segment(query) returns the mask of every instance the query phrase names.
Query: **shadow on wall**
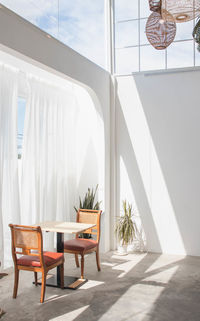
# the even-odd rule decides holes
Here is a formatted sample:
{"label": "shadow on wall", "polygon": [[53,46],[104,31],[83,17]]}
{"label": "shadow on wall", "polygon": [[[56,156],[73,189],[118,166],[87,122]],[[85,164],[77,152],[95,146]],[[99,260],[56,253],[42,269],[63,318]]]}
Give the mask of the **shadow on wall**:
{"label": "shadow on wall", "polygon": [[[200,116],[198,94],[199,72],[191,72],[183,73],[179,72],[175,74],[158,74],[146,76],[142,74],[118,79],[118,89],[121,106],[119,110],[119,120],[121,128],[120,132],[124,132],[125,125],[130,136],[121,138],[119,133],[120,148],[119,153],[123,152],[131,163],[131,151],[121,150],[128,140],[132,154],[134,149],[141,178],[145,187],[144,193],[140,192],[141,187],[135,182],[135,190],[142,198],[146,194],[150,208],[145,216],[151,214],[160,243],[162,251],[166,253],[171,253],[195,255],[200,255],[200,236],[199,232],[200,220],[200,201],[199,197],[200,183],[200,146],[197,141],[200,134],[199,120]],[[144,175],[142,156],[146,154],[141,150],[140,145],[144,145],[149,151],[149,157],[145,160],[149,170],[149,190]],[[144,212],[139,209],[141,217]],[[148,227],[143,223],[146,232]]]}
{"label": "shadow on wall", "polygon": [[200,200],[199,196],[200,184],[200,146],[198,140],[200,133],[199,121],[200,117],[199,100],[199,80],[200,72],[193,72],[181,73],[173,74],[155,75],[144,77],[139,76],[134,78],[148,124],[159,160],[174,210],[174,213],[184,245],[187,254],[194,255],[200,255],[200,236],[199,232],[200,220]]}
{"label": "shadow on wall", "polygon": [[117,209],[118,214],[120,210],[121,197],[120,192],[120,156],[123,159],[127,172],[132,189],[137,206],[145,233],[147,241],[148,249],[152,251],[156,251],[161,252],[161,248],[155,225],[153,219],[151,211],[143,182],[137,162],[134,150],[129,133],[125,119],[123,113],[121,104],[118,95],[116,101],[116,113],[117,122],[116,127],[121,130],[117,130],[117,187],[117,198],[118,202]]}
{"label": "shadow on wall", "polygon": [[[83,199],[89,187],[90,188],[95,188],[98,183],[98,191],[96,199],[102,202],[101,205],[101,209],[104,210],[105,202],[105,188],[106,184],[105,165],[105,149],[106,145],[105,138],[105,122],[103,112],[97,97],[90,89],[81,88],[77,86],[76,91],[77,100],[79,107],[79,114],[76,121],[76,130],[77,141],[76,154],[76,182],[76,196],[74,204],[77,208],[79,205],[79,196]],[[104,222],[104,214],[101,223],[102,227],[101,240],[101,250],[103,250],[105,246],[105,238],[106,236]],[[71,217],[74,221],[75,216],[73,208]]]}
{"label": "shadow on wall", "polygon": [[77,87],[76,90],[77,101],[79,106],[79,114],[76,121],[76,135],[77,139],[76,147],[77,179],[77,193],[78,191],[77,200],[78,200],[79,195],[83,198],[89,186],[91,188],[99,184],[99,191],[105,188],[104,184],[105,184],[104,178],[105,172],[105,161],[104,157],[105,153],[104,151],[105,147],[104,122],[101,107],[95,94],[91,90],[87,90],[84,88]]}

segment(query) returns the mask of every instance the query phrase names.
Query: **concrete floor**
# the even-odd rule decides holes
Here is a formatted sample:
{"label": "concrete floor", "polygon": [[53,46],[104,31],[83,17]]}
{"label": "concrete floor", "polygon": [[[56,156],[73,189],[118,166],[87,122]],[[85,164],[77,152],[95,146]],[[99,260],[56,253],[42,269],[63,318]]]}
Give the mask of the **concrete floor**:
{"label": "concrete floor", "polygon": [[[78,321],[109,320],[120,321],[124,320],[137,321],[200,321],[200,258],[194,257],[186,257],[152,254],[131,254],[122,257],[109,253],[101,256],[101,261],[102,271],[97,273],[94,254],[89,255],[86,259],[85,269],[88,282],[76,291],[51,288],[46,288],[46,301],[42,304],[39,303],[40,295],[40,287],[35,287],[32,283],[33,275],[29,272],[21,272],[17,299],[12,299],[13,279],[13,275],[12,270],[9,270],[9,275],[0,280],[0,305],[6,312],[1,320],[29,321],[34,320],[69,321],[74,320]],[[66,255],[65,274],[72,275],[80,275],[80,269],[75,268],[73,257]]]}

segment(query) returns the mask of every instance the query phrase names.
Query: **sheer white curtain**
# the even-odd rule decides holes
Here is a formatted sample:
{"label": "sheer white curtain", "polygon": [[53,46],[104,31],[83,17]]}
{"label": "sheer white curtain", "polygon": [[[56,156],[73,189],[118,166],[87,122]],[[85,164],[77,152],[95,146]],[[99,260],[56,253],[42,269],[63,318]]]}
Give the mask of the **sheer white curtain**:
{"label": "sheer white curtain", "polygon": [[0,64],[0,261],[3,262],[4,267],[11,265],[11,252],[10,231],[8,227],[8,223],[20,223],[19,198],[18,178],[17,139],[17,101],[18,79],[18,71],[5,65]]}
{"label": "sheer white curtain", "polygon": [[30,92],[26,107],[24,137],[22,159],[21,201],[21,222],[24,224],[31,224],[46,220],[70,220],[70,211],[74,204],[73,196],[75,193],[76,180],[75,157],[75,125],[77,109],[77,105],[73,94],[67,89],[58,87],[34,77],[30,77],[29,82]]}

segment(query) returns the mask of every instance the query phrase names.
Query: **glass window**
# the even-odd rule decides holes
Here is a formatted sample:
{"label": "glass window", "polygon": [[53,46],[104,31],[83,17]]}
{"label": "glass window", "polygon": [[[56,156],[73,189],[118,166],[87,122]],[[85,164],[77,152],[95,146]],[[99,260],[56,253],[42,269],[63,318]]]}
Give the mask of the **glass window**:
{"label": "glass window", "polygon": [[119,21],[131,19],[138,19],[138,0],[131,0],[133,1],[127,0],[115,0],[115,21]]}
{"label": "glass window", "polygon": [[58,35],[58,0],[45,1],[37,0],[28,0],[21,2],[23,1],[13,0],[1,0],[1,3],[24,18],[48,33],[52,35],[57,37]]}
{"label": "glass window", "polygon": [[153,46],[147,45],[149,46],[141,46],[140,49],[140,63],[141,69],[139,70],[143,71],[152,70],[165,69],[165,50],[157,50],[152,47]]}
{"label": "glass window", "polygon": [[138,22],[137,20],[135,21],[131,21],[123,23],[117,23],[116,26],[116,38],[115,40],[116,48],[122,48],[127,46],[131,46],[138,45]]}
{"label": "glass window", "polygon": [[129,74],[133,72],[138,72],[139,70],[139,52],[138,47],[132,47],[134,48],[129,48],[116,50],[116,72],[119,74]]}
{"label": "glass window", "polygon": [[81,54],[97,64],[103,67],[105,66],[105,35],[104,4],[103,0],[98,1],[90,0],[81,1],[77,0],[59,0],[59,39],[64,43],[72,48]]}
{"label": "glass window", "polygon": [[200,53],[197,49],[198,45],[195,43],[195,64],[196,66],[200,66]]}
{"label": "glass window", "polygon": [[19,97],[18,100],[18,109],[17,120],[18,128],[17,139],[18,155],[18,159],[21,159],[22,153],[23,142],[24,128],[25,115],[26,101],[24,98]]}
{"label": "glass window", "polygon": [[140,18],[148,17],[151,13],[150,9],[149,8],[149,1],[147,0],[139,0],[140,4]]}
{"label": "glass window", "polygon": [[105,50],[104,7],[104,0],[100,0],[96,1],[92,0],[87,0],[83,1],[77,0],[28,0],[24,1],[14,0],[0,0],[2,4],[7,7],[49,34],[58,39],[84,56],[101,66],[104,67],[106,58]]}
{"label": "glass window", "polygon": [[189,67],[194,65],[193,52],[193,41],[191,40],[192,41],[176,42],[172,43],[167,49],[167,66],[168,68],[172,68]]}
{"label": "glass window", "polygon": [[149,44],[146,34],[146,30],[144,29],[146,29],[146,25],[147,19],[140,19],[140,42],[141,46],[143,44]]}
{"label": "glass window", "polygon": [[192,33],[194,25],[194,22],[193,21],[190,21],[182,23],[177,23],[176,26],[176,33],[175,42],[176,40],[193,39],[192,37]]}
{"label": "glass window", "polygon": [[[138,17],[135,10],[131,17],[132,12],[126,1],[122,0],[115,0],[115,20],[121,20],[120,24],[115,22],[115,47],[116,57],[115,61],[116,67],[116,73],[123,73],[123,70],[129,71],[129,73],[137,71],[154,70],[170,68],[175,68],[188,67],[196,65],[200,65],[200,55],[196,50],[193,42],[192,33],[194,27],[195,21],[193,20],[186,22],[176,24],[176,36],[172,44],[165,50],[160,51],[155,49],[150,45],[146,36],[146,22],[151,13],[148,0],[134,0],[129,3],[135,3],[135,9],[138,5]],[[130,47],[128,52],[120,52],[118,48]],[[132,26],[130,22],[124,21],[127,19],[132,19]],[[135,63],[133,65],[133,59],[134,62],[138,61],[138,65],[136,69]],[[130,56],[133,48],[134,56]],[[120,57],[126,54],[126,59]],[[135,24],[133,28],[133,20]],[[137,53],[137,59],[135,59]],[[125,60],[130,59],[130,61]]]}

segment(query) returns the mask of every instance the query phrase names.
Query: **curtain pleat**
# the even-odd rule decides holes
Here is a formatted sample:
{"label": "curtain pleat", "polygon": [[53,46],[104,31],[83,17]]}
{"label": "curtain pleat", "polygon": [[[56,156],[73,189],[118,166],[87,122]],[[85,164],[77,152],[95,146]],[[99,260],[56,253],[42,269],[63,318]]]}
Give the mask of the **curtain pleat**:
{"label": "curtain pleat", "polygon": [[[76,186],[76,177],[74,167],[75,159],[73,149],[75,149],[75,118],[74,116],[77,112],[77,106],[73,94],[67,89],[61,88],[32,77],[29,80],[30,91],[26,109],[24,136],[22,159],[21,204],[21,219],[24,224],[34,224],[43,221],[70,221],[70,213],[74,204],[71,196],[76,192],[72,188]],[[53,233],[48,233],[44,241],[45,245],[48,249],[53,247]],[[73,182],[70,187],[69,182],[73,176]]]}
{"label": "curtain pleat", "polygon": [[3,263],[2,266],[6,267],[12,264],[11,253],[11,249],[10,230],[7,224],[14,222],[20,224],[19,194],[18,168],[17,149],[17,103],[18,81],[18,71],[4,65],[0,65],[0,261]]}
{"label": "curtain pleat", "polygon": [[[0,64],[0,253],[1,269],[12,265],[10,231],[8,223],[28,225],[38,223],[42,221],[69,221],[76,218],[73,207],[75,204],[77,183],[76,180],[76,154],[75,150],[76,140],[75,125],[78,114],[78,107],[73,92],[42,80],[31,76],[28,77],[28,87],[29,87],[26,104],[23,144],[22,152],[20,180],[19,185],[18,168],[17,141],[17,131],[18,71]],[[54,247],[53,238],[53,233],[44,233],[44,247],[48,249]]]}

